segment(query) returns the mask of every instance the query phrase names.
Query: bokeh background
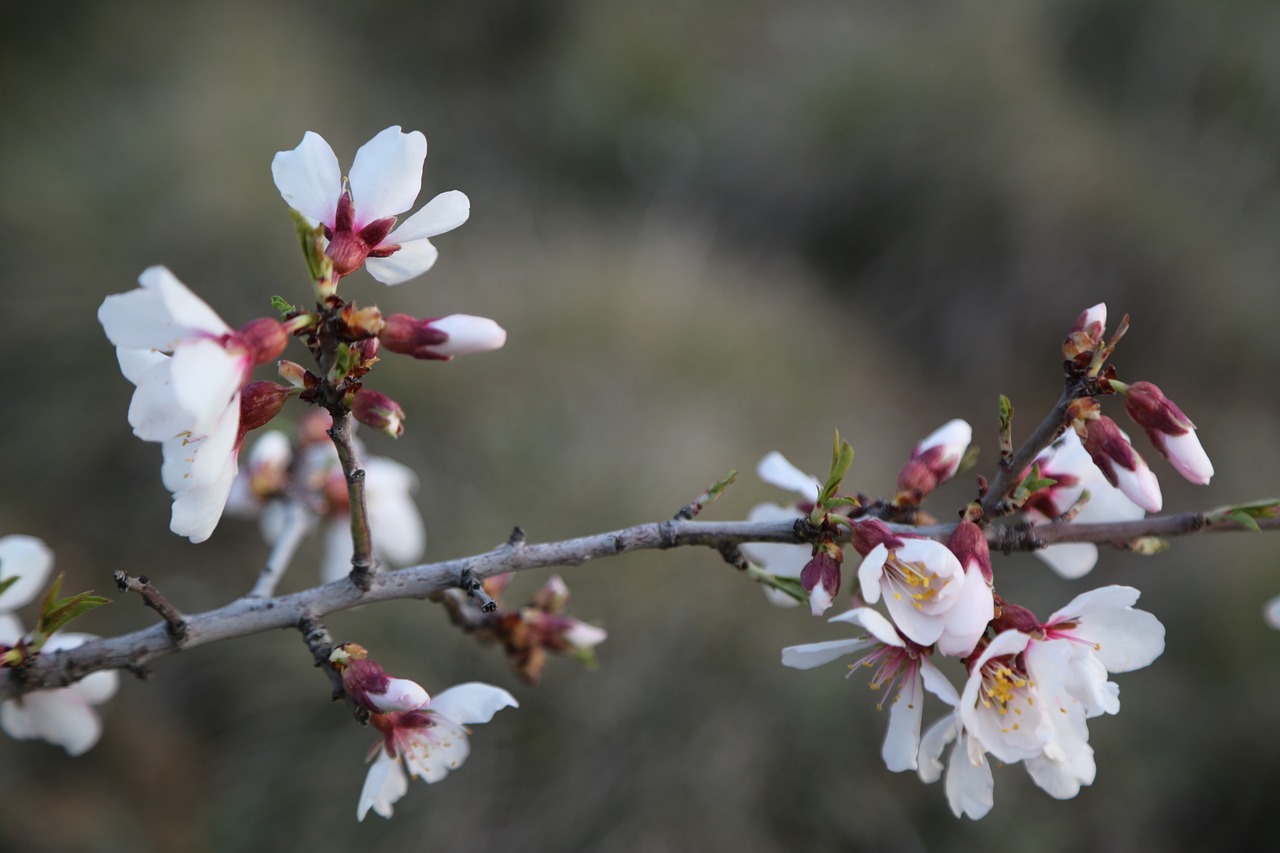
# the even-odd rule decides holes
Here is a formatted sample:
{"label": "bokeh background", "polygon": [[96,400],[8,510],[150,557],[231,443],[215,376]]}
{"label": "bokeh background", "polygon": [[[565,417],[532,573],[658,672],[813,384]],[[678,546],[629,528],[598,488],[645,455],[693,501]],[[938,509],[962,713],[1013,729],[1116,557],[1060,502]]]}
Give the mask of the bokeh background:
{"label": "bokeh background", "polygon": [[[1134,325],[1115,360],[1123,378],[1157,380],[1195,419],[1219,473],[1210,487],[1192,490],[1155,458],[1171,511],[1276,494],[1280,291],[1280,10],[1271,4],[1170,0],[683,2],[144,2],[0,3],[0,278],[5,334],[0,531],[38,534],[54,547],[70,588],[108,591],[113,568],[149,575],[185,611],[212,609],[245,592],[266,553],[254,524],[229,520],[201,547],[170,535],[157,446],[133,439],[124,419],[130,390],[94,317],[103,296],[130,289],[143,267],[164,262],[234,325],[267,313],[272,293],[305,300],[308,285],[269,160],[316,129],[348,164],[356,146],[390,123],[423,130],[431,141],[423,197],[457,187],[472,198],[472,220],[437,241],[442,259],[425,278],[388,290],[361,273],[343,284],[351,298],[421,315],[467,312],[496,317],[511,333],[505,351],[443,365],[388,358],[373,377],[411,416],[401,441],[365,436],[370,449],[416,468],[432,560],[488,549],[518,523],[540,541],[664,518],[732,467],[745,475],[705,517],[736,518],[776,494],[749,473],[770,448],[818,472],[837,427],[858,449],[851,485],[884,493],[915,441],[954,415],[973,421],[990,470],[997,393],[1011,395],[1024,433],[1058,394],[1058,342],[1081,309],[1102,300]],[[442,785],[414,785],[391,819],[353,820],[371,733],[352,724],[292,631],[249,638],[159,661],[150,681],[127,680],[108,706],[103,741],[78,760],[49,745],[0,740],[0,848],[17,851],[342,849],[573,850],[1253,850],[1280,830],[1280,637],[1262,625],[1261,602],[1280,591],[1280,538],[1242,535],[1186,539],[1157,559],[1110,552],[1087,580],[1069,585],[1025,555],[998,561],[1000,591],[1045,615],[1091,585],[1131,582],[1169,629],[1167,652],[1153,668],[1120,677],[1124,713],[1092,722],[1099,779],[1071,802],[1051,801],[1017,767],[997,770],[995,810],[980,823],[952,819],[941,788],[883,770],[878,754],[886,720],[869,689],[834,666],[798,673],[777,664],[780,646],[844,636],[845,630],[773,606],[710,552],[634,555],[567,571],[576,614],[610,629],[596,671],[554,660],[539,689],[520,686],[496,650],[477,647],[428,603],[403,602],[331,616],[333,634],[368,645],[389,670],[436,689],[473,678],[512,688],[523,705],[476,729],[472,758]],[[122,597],[84,620],[82,629],[115,634],[153,622],[137,601]],[[286,591],[314,583],[318,548],[307,549],[285,582]],[[972,493],[972,480],[944,488],[932,507],[946,517]],[[519,577],[510,594],[519,601],[547,576]]]}

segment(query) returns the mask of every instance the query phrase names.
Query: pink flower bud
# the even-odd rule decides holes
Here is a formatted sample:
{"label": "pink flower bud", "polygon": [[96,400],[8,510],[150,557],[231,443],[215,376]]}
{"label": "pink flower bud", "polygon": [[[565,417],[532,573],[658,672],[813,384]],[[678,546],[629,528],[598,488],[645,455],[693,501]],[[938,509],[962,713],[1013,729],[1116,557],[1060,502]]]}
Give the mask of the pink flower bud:
{"label": "pink flower bud", "polygon": [[394,314],[385,318],[385,325],[379,337],[385,347],[394,352],[428,360],[448,360],[457,355],[496,350],[505,344],[506,332],[491,319],[461,314],[450,315],[442,318],[419,319],[405,314]]}
{"label": "pink flower bud", "polygon": [[853,527],[851,539],[853,545],[860,555],[865,557],[876,547],[883,544],[889,549],[901,548],[904,542],[883,522],[875,518],[860,522]]}
{"label": "pink flower bud", "polygon": [[971,564],[976,564],[984,579],[989,583],[993,580],[993,573],[988,545],[985,534],[979,526],[970,520],[962,520],[948,539],[947,546],[956,557],[967,572]]}
{"label": "pink flower bud", "polygon": [[284,350],[288,342],[289,334],[283,323],[271,318],[259,318],[243,325],[236,331],[235,335],[248,352],[254,364],[263,364],[277,358]]}
{"label": "pink flower bud", "polygon": [[277,415],[290,395],[291,389],[268,381],[259,381],[250,384],[241,392],[240,407],[239,440],[248,432],[265,425]]}
{"label": "pink flower bud", "polygon": [[[1159,512],[1162,506],[1162,497],[1158,481],[1143,459],[1132,447],[1127,438],[1111,418],[1101,415],[1083,425],[1084,433],[1081,437],[1085,448],[1094,463],[1110,483],[1121,490],[1131,501],[1149,512]],[[1083,428],[1077,425],[1077,433]]]}
{"label": "pink flower bud", "polygon": [[567,606],[569,595],[569,589],[561,577],[554,574],[533,596],[532,604],[547,613],[554,614],[563,612]]}
{"label": "pink flower bud", "polygon": [[1128,386],[1123,390],[1125,407],[1133,421],[1141,426],[1156,447],[1187,480],[1200,485],[1208,484],[1215,470],[1195,434],[1195,426],[1177,406],[1153,383],[1142,381]]}
{"label": "pink flower bud", "polygon": [[825,543],[819,543],[812,558],[802,571],[800,576],[801,584],[809,597],[812,615],[818,616],[830,607],[839,591],[841,580],[841,565],[843,558],[843,551],[839,547]]}
{"label": "pink flower bud", "polygon": [[352,414],[358,421],[393,437],[399,437],[403,432],[404,413],[399,404],[386,395],[376,391],[361,388],[355,395],[351,405]]}
{"label": "pink flower bud", "polygon": [[334,649],[330,656],[330,663],[341,675],[344,689],[355,702],[373,713],[408,712],[427,706],[430,700],[428,693],[412,680],[389,677],[378,663],[367,659],[367,651],[356,643],[346,643]]}
{"label": "pink flower bud", "polygon": [[279,376],[291,385],[298,388],[315,387],[320,380],[302,365],[287,359],[281,359],[277,364]]}
{"label": "pink flower bud", "polygon": [[996,633],[1008,630],[1014,630],[1029,634],[1037,634],[1042,630],[1042,624],[1028,608],[999,599],[997,603],[998,614],[991,625]]}
{"label": "pink flower bud", "polygon": [[1069,361],[1074,361],[1081,355],[1091,356],[1101,346],[1105,329],[1106,317],[1106,303],[1100,303],[1083,312],[1077,319],[1063,344],[1063,356]]}
{"label": "pink flower bud", "polygon": [[962,419],[954,419],[928,436],[913,450],[911,459],[899,474],[897,486],[902,498],[916,504],[941,483],[954,476],[972,437],[972,427]]}

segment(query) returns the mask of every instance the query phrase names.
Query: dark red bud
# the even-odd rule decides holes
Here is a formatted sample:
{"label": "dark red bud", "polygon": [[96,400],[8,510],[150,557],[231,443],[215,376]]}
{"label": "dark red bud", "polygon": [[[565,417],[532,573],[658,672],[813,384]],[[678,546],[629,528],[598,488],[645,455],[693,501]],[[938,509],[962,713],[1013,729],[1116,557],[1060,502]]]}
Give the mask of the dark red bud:
{"label": "dark red bud", "polygon": [[990,583],[993,577],[989,548],[985,534],[981,528],[972,521],[965,520],[960,522],[949,538],[947,546],[967,571],[971,562],[976,562],[985,580]]}
{"label": "dark red bud", "polygon": [[441,356],[430,354],[429,347],[442,345],[450,338],[445,332],[431,328],[430,323],[439,318],[420,319],[406,314],[393,314],[385,317],[385,325],[379,334],[379,338],[384,346],[391,351],[420,358],[441,358]]}
{"label": "dark red bud", "polygon": [[852,533],[852,544],[859,554],[865,557],[876,547],[882,544],[891,549],[901,547],[903,542],[886,524],[878,519],[870,519],[854,525]]}
{"label": "dark red bud", "polygon": [[997,634],[1006,630],[1015,630],[1028,634],[1038,634],[1042,629],[1042,625],[1032,612],[1026,608],[1006,601],[996,595],[996,615],[991,624],[993,629]]}
{"label": "dark red bud", "polygon": [[265,317],[250,321],[239,328],[236,333],[236,338],[249,351],[254,364],[263,364],[278,358],[288,344],[289,334],[284,324],[277,320]]}
{"label": "dark red bud", "polygon": [[1187,416],[1152,383],[1140,381],[1129,386],[1124,396],[1124,405],[1131,418],[1150,435],[1156,433],[1167,435],[1181,435],[1195,428]]}
{"label": "dark red bud", "polygon": [[277,415],[288,398],[291,389],[269,381],[257,381],[246,386],[241,393],[241,405],[239,431],[239,441],[247,432],[265,425]]}

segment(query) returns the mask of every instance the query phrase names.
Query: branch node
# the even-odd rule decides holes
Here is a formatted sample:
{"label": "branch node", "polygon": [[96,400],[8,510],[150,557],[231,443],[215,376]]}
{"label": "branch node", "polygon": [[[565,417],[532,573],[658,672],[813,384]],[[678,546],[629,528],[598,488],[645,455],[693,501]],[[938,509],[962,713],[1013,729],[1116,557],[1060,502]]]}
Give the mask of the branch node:
{"label": "branch node", "polygon": [[152,585],[146,576],[132,577],[123,571],[117,570],[112,575],[120,592],[134,591],[142,597],[144,605],[156,611],[165,622],[168,635],[176,647],[182,647],[189,640],[189,627],[185,617]]}
{"label": "branch node", "polygon": [[520,549],[525,545],[527,537],[525,531],[519,526],[514,526],[507,540],[508,547],[515,549]]}
{"label": "branch node", "polygon": [[484,589],[483,584],[470,569],[464,569],[459,573],[458,587],[465,591],[469,597],[479,602],[480,610],[484,613],[491,613],[496,611],[497,603]]}

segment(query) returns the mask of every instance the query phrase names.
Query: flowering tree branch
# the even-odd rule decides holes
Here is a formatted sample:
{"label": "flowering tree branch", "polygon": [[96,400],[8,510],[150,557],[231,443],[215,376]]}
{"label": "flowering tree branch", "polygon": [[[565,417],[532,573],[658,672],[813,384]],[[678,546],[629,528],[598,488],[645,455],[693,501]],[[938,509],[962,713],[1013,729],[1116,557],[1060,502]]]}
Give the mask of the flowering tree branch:
{"label": "flowering tree branch", "polygon": [[[184,617],[186,641],[176,643],[168,622],[113,638],[93,641],[69,650],[38,656],[22,671],[0,669],[0,699],[11,698],[36,689],[66,686],[95,671],[141,667],[177,652],[285,627],[306,631],[320,616],[362,605],[398,599],[425,599],[451,588],[468,590],[471,578],[481,580],[502,573],[560,566],[573,566],[636,551],[702,546],[720,551],[748,542],[808,544],[813,535],[804,521],[769,522],[669,520],[549,543],[510,542],[478,555],[379,573],[365,592],[346,579],[280,597],[247,596],[218,609]],[[1126,543],[1145,536],[1183,536],[1201,532],[1242,531],[1248,526],[1233,520],[1210,521],[1211,513],[1184,513],[1124,522],[1088,524],[1060,523],[1034,526],[992,526],[985,534],[993,550],[1030,552],[1049,544],[1068,542]],[[920,526],[888,525],[891,529],[944,541],[957,525]],[[1258,519],[1260,530],[1280,530],[1280,517]],[[154,588],[140,583],[140,590]]]}

